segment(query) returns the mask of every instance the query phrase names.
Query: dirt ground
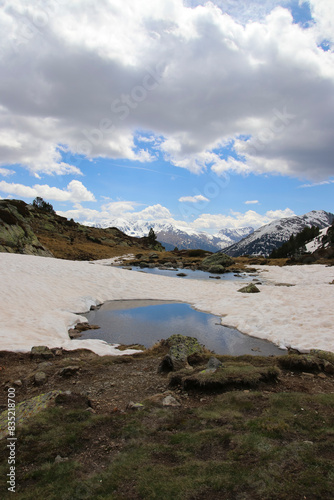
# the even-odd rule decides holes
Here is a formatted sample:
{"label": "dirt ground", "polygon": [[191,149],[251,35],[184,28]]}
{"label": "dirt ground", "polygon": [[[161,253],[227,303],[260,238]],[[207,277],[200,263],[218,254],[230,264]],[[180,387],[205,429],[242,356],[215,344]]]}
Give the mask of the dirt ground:
{"label": "dirt ground", "polygon": [[[29,353],[16,353],[4,351],[0,352],[0,411],[6,410],[7,400],[7,388],[13,386],[16,390],[16,400],[17,404],[34,396],[54,390],[69,391],[87,396],[95,413],[108,413],[114,411],[124,411],[130,402],[138,403],[153,395],[170,391],[168,376],[157,371],[163,353],[148,353],[129,356],[106,356],[100,357],[87,350],[67,351],[58,350],[57,355],[50,359],[33,359]],[[311,394],[320,393],[334,393],[334,376],[330,374],[294,372],[281,369],[281,373],[276,383],[260,385],[257,389],[269,392],[302,392]],[[203,399],[207,402],[216,396],[212,394],[196,392],[189,394],[177,388],[173,389],[181,400],[184,407],[191,407],[200,405]],[[43,371],[46,375],[46,381],[40,385],[35,381],[35,373]],[[67,367],[74,367],[67,376],[60,371]]]}

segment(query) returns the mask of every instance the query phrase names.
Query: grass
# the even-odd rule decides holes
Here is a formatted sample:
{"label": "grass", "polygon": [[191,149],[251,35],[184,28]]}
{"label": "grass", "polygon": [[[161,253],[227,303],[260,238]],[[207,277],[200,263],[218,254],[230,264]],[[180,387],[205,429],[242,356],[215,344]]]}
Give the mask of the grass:
{"label": "grass", "polygon": [[[213,403],[190,409],[185,408],[177,409],[146,407],[141,411],[98,416],[83,410],[68,410],[64,408],[49,408],[38,415],[34,422],[20,431],[18,437],[18,479],[17,500],[93,499],[164,499],[183,500],[212,498],[219,499],[238,498],[255,500],[276,499],[332,499],[334,445],[334,394],[270,393],[234,391],[218,395]],[[7,465],[5,450],[2,454],[1,479],[6,476]],[[69,458],[66,462],[54,463],[55,455]],[[5,485],[1,484],[1,491],[5,491]],[[8,495],[1,498],[12,498]]]}

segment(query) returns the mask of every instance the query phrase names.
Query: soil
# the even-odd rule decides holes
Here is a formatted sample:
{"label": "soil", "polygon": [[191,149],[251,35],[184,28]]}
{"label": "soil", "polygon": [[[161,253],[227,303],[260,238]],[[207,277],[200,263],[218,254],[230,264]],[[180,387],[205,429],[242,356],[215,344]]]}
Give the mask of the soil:
{"label": "soil", "polygon": [[[16,404],[40,394],[55,390],[66,391],[83,394],[89,398],[91,406],[95,412],[103,414],[115,411],[125,411],[130,402],[139,403],[151,396],[171,390],[169,386],[169,379],[168,375],[156,372],[164,353],[155,353],[150,351],[130,356],[106,356],[100,357],[87,350],[68,351],[58,350],[56,355],[51,359],[33,359],[29,353],[16,353],[4,351],[0,351],[0,411],[6,410],[7,401],[7,390],[11,385],[16,388]],[[326,373],[314,373],[292,372],[288,370],[282,370],[276,383],[262,383],[256,390],[268,392],[302,392],[311,394],[320,393],[334,393],[334,376]],[[183,408],[200,406],[203,398],[207,402],[215,398],[215,394],[202,392],[186,392],[178,388],[173,390],[181,401]],[[46,382],[42,385],[37,385],[34,379],[35,374],[42,370],[47,376]],[[60,374],[63,367],[73,366],[79,368],[67,377]]]}

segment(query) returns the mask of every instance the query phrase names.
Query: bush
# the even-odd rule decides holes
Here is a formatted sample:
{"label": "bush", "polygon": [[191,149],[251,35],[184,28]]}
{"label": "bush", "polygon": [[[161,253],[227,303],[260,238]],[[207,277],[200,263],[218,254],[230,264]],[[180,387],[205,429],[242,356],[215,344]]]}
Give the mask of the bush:
{"label": "bush", "polygon": [[36,197],[33,201],[33,206],[38,209],[49,213],[55,214],[55,212],[52,205],[49,203],[44,201],[43,198],[39,197]]}

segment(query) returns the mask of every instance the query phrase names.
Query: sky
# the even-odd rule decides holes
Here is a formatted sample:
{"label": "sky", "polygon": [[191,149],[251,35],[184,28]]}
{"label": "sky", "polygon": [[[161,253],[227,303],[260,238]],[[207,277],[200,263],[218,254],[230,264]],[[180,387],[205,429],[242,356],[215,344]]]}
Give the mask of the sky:
{"label": "sky", "polygon": [[213,234],[224,228],[257,227],[279,218],[321,209],[334,212],[334,3],[330,0],[216,0],[209,2],[196,0],[52,0],[3,0],[0,12],[0,198],[22,199],[29,203],[38,195],[50,203],[59,214],[89,224],[118,219],[168,222]]}

